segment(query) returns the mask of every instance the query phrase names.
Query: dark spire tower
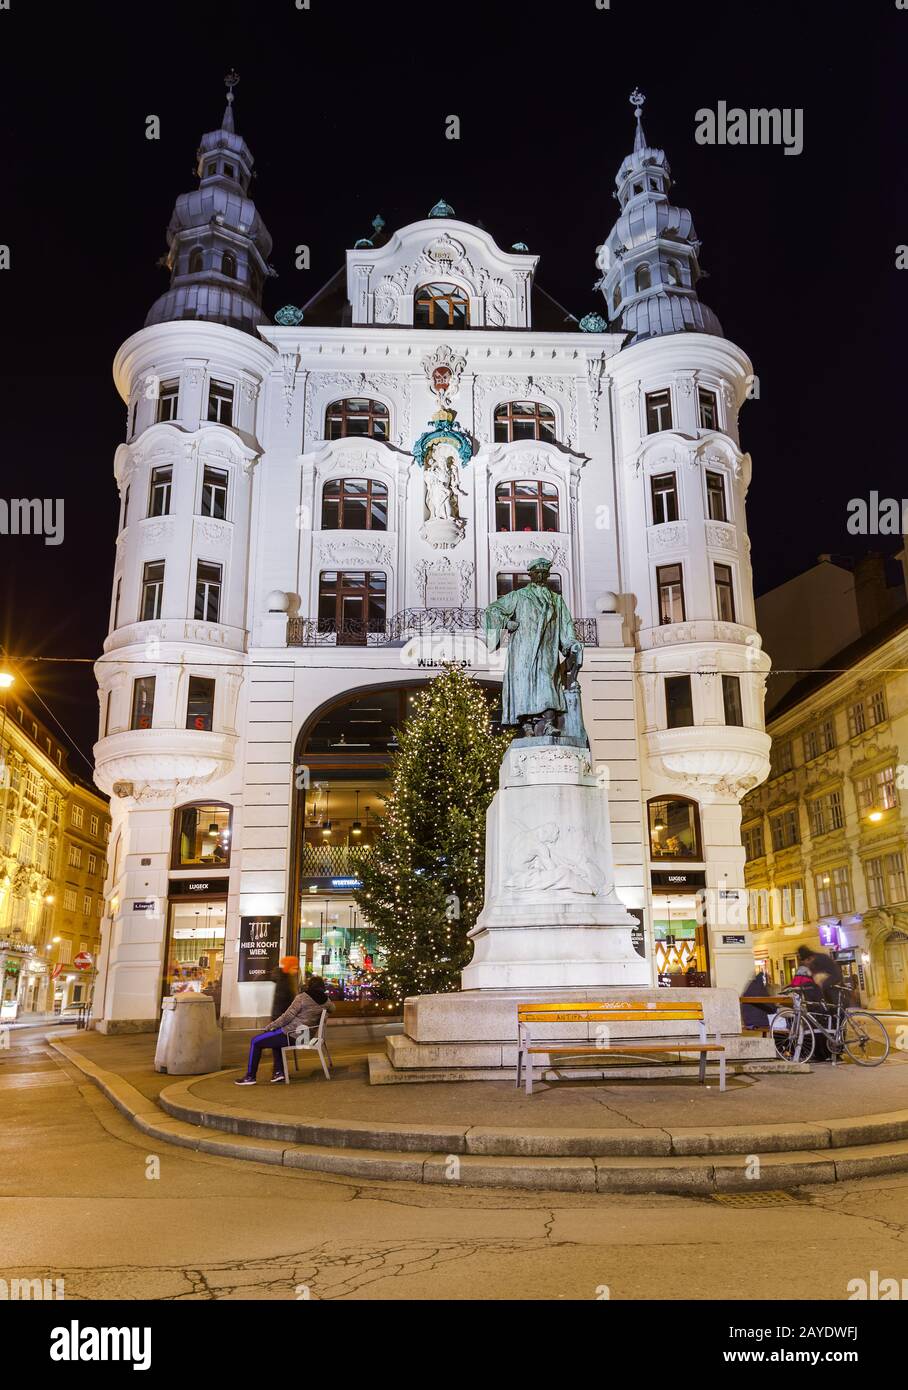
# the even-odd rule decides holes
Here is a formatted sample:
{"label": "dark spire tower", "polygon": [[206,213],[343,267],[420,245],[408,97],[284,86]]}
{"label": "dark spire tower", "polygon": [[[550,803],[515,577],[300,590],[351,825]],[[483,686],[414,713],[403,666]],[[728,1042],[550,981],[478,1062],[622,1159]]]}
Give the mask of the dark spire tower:
{"label": "dark spire tower", "polygon": [[648,145],[642,126],[643,95],[635,89],[630,98],[635,111],[636,127],[633,151],[623,162],[616,177],[616,194],[621,212],[605,243],[598,248],[597,265],[603,275],[597,285],[603,292],[611,330],[631,333],[631,343],[660,335],[684,332],[701,332],[724,336],[716,315],[697,298],[696,284],[703,274],[697,261],[700,247],[689,210],[672,205],[668,196],[671,185],[670,168],[664,151]]}
{"label": "dark spire tower", "polygon": [[197,319],[217,322],[253,333],[258,324],[269,322],[261,307],[264,279],[273,272],[267,261],[273,242],[248,193],[254,160],[246,141],[235,130],[233,102],[238,75],[232,71],[226,75],[227,101],[220,128],[203,135],[197,154],[198,189],[179,195],[167,231],[168,253],[164,261],[171,274],[170,288],[154,303],[146,319],[146,326],[173,320]]}

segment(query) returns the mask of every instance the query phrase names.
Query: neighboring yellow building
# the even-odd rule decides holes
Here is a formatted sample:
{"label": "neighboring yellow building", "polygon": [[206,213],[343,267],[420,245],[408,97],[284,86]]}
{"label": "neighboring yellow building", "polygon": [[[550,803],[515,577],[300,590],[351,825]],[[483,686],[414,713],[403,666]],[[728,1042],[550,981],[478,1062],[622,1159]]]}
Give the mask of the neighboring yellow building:
{"label": "neighboring yellow building", "polygon": [[798,946],[804,944],[832,953],[857,980],[863,1002],[877,1008],[908,1009],[908,611],[904,608],[830,659],[827,666],[795,684],[766,721],[773,740],[770,778],[742,801],[742,821],[751,925],[755,932],[755,954],[777,985],[791,981]]}
{"label": "neighboring yellow building", "polygon": [[17,691],[15,678],[0,672],[0,1022],[62,1010],[87,999],[95,969],[78,970],[72,965],[78,952],[87,951],[96,962],[103,905],[106,846],[110,823],[108,802],[70,772],[68,748]]}

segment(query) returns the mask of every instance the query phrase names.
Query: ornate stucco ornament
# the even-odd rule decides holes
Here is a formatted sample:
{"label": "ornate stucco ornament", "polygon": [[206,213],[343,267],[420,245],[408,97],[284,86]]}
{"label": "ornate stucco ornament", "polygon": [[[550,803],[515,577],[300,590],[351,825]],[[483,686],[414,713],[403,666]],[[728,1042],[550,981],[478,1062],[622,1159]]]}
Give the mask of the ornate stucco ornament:
{"label": "ornate stucco ornament", "polygon": [[294,305],[286,305],[279,309],[274,316],[275,322],[283,326],[298,326],[304,320],[304,311]]}

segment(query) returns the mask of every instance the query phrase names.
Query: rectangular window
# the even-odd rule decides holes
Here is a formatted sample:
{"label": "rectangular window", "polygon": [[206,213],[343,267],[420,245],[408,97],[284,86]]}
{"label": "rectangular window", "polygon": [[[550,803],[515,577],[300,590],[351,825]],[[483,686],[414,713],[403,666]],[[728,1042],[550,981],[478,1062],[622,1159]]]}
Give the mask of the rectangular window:
{"label": "rectangular window", "polygon": [[742,828],[742,841],[745,851],[745,857],[747,861],[762,857],[765,853],[762,821]]}
{"label": "rectangular window", "polygon": [[97,856],[94,854],[89,854],[88,859],[87,871],[91,875],[95,875],[97,871]]}
{"label": "rectangular window", "polygon": [[[530,583],[530,575],[525,572],[499,572],[496,578],[496,591],[499,598],[518,589],[525,587]],[[550,573],[546,585],[555,592],[562,593],[562,577],[558,574]]]}
{"label": "rectangular window", "polygon": [[82,853],[81,846],[70,843],[68,853],[68,866],[75,868],[81,867]]}
{"label": "rectangular window", "polygon": [[885,885],[883,863],[882,858],[865,859],[863,866],[869,906],[878,907],[885,905]]}
{"label": "rectangular window", "polygon": [[90,916],[92,909],[92,900],[90,895],[83,895],[83,916]]}
{"label": "rectangular window", "polygon": [[74,804],[71,808],[70,820],[72,825],[81,828],[83,824],[84,816],[84,808],[80,805]]}
{"label": "rectangular window", "polygon": [[718,472],[707,470],[706,479],[708,515],[709,519],[714,521],[727,522],[728,518],[724,475]]}
{"label": "rectangular window", "polygon": [[[59,943],[58,950],[58,963],[66,965],[71,962],[71,956],[72,942],[68,939],[64,939]],[[72,891],[72,902],[70,910],[75,911],[76,903],[76,894]]]}
{"label": "rectangular window", "polygon": [[698,403],[700,428],[714,430],[718,430],[718,409],[716,393],[704,387],[698,387]]}
{"label": "rectangular window", "polygon": [[722,687],[725,723],[732,726],[743,726],[743,717],[740,682],[740,677],[722,674]]}
{"label": "rectangular window", "polygon": [[781,900],[782,920],[785,925],[803,924],[805,920],[805,911],[803,881],[799,880],[793,880],[781,887]]}
{"label": "rectangular window", "polygon": [[678,564],[657,567],[657,581],[659,604],[659,620],[662,625],[680,622],[685,620],[685,611],[682,568]]}
{"label": "rectangular window", "polygon": [[717,614],[720,621],[735,623],[736,619],[732,575],[731,567],[723,564],[714,564],[714,573],[717,608]]}
{"label": "rectangular window", "polygon": [[859,812],[864,815],[892,809],[899,804],[895,765],[891,764],[863,778],[856,781],[856,793]]}
{"label": "rectangular window", "polygon": [[804,751],[805,761],[809,761],[833,749],[836,745],[834,719],[827,719],[814,729],[807,731],[804,735]]}
{"label": "rectangular window", "polygon": [[320,574],[318,625],[321,632],[337,633],[337,644],[366,645],[369,633],[384,632],[386,620],[386,576],[384,572],[369,572],[357,571],[337,572],[331,571]]}
{"label": "rectangular window", "polygon": [[98,836],[99,826],[99,815],[93,814],[90,819],[90,832],[93,837]]}
{"label": "rectangular window", "polygon": [[846,913],[853,910],[853,902],[849,871],[847,866],[839,866],[832,871],[832,885],[834,909],[835,913]]}
{"label": "rectangular window", "polygon": [[234,385],[212,380],[209,387],[208,406],[208,420],[228,426],[232,426],[233,422],[234,398]]}
{"label": "rectangular window", "polygon": [[142,594],[139,621],[155,620],[161,618],[164,575],[165,563],[162,561],[146,562],[143,569]]}
{"label": "rectangular window", "polygon": [[661,524],[678,521],[678,506],[677,487],[675,474],[671,473],[651,477],[651,489],[653,524]]}
{"label": "rectangular window", "polygon": [[213,726],[213,716],[215,692],[215,683],[213,679],[192,676],[189,680],[189,687],[186,725],[187,729],[204,730],[211,730]]}
{"label": "rectangular window", "polygon": [[225,520],[227,511],[228,472],[206,466],[204,470],[201,504],[201,515]]}
{"label": "rectangular window", "polygon": [[75,911],[76,907],[76,891],[71,888],[67,888],[64,892],[64,909],[67,911]]}
{"label": "rectangular window", "polygon": [[687,675],[682,676],[668,677],[665,680],[666,718],[668,728],[689,727],[694,725],[692,702],[691,677]]}
{"label": "rectangular window", "polygon": [[152,727],[155,689],[155,676],[145,676],[135,679],[133,686],[132,715],[130,729],[148,729]]}
{"label": "rectangular window", "polygon": [[194,616],[198,620],[214,623],[219,623],[221,591],[222,569],[220,565],[198,560],[197,571]]}
{"label": "rectangular window", "polygon": [[647,434],[672,429],[672,416],[670,390],[666,390],[648,393],[645,398],[646,410],[646,420]]}
{"label": "rectangular window", "polygon": [[810,827],[812,836],[822,835],[844,827],[844,812],[841,791],[834,790],[821,796],[809,799],[807,804]]}
{"label": "rectangular window", "polygon": [[887,717],[885,698],[882,687],[870,693],[850,706],[848,712],[849,736],[853,737],[885,721]]}
{"label": "rectangular window", "polygon": [[171,508],[172,476],[172,466],[163,466],[152,469],[151,476],[148,512],[148,516],[160,516],[169,515]]}
{"label": "rectangular window", "polygon": [[793,766],[793,752],[791,739],[774,739],[771,748],[771,764],[770,777],[776,777],[792,770]]}
{"label": "rectangular window", "polygon": [[799,844],[800,840],[797,811],[795,807],[789,807],[771,816],[770,821],[771,837],[773,849],[777,851]]}
{"label": "rectangular window", "polygon": [[903,903],[908,895],[908,888],[906,888],[906,879],[904,858],[902,852],[896,852],[885,855],[885,867],[889,902],[895,904]]}
{"label": "rectangular window", "polygon": [[156,416],[158,422],[172,421],[178,419],[179,389],[179,379],[160,382]]}

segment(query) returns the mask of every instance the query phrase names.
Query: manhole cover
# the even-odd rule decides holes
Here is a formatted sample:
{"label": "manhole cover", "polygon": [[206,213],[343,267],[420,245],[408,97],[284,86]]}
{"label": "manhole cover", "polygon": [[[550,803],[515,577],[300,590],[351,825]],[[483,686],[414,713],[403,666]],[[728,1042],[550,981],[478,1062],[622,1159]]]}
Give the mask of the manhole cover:
{"label": "manhole cover", "polygon": [[759,1207],[789,1204],[795,1201],[791,1194],[785,1191],[762,1190],[750,1193],[711,1194],[713,1200],[726,1205],[737,1207]]}

